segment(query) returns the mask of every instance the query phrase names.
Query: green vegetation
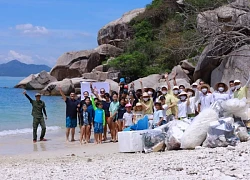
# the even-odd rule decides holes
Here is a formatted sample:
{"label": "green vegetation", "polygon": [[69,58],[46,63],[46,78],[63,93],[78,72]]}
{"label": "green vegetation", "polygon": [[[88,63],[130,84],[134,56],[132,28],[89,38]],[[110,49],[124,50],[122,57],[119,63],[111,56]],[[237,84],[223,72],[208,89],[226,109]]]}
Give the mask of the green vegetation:
{"label": "green vegetation", "polygon": [[135,78],[146,76],[153,73],[162,73],[170,70],[182,60],[186,59],[190,59],[200,54],[204,48],[204,39],[200,33],[196,29],[196,21],[197,13],[205,10],[217,8],[228,1],[226,0],[185,0],[185,5],[183,6],[176,5],[176,0],[153,0],[151,4],[147,5],[145,12],[133,19],[130,24],[133,30],[133,38],[126,43],[124,54],[111,61],[109,65],[121,71],[122,75]]}

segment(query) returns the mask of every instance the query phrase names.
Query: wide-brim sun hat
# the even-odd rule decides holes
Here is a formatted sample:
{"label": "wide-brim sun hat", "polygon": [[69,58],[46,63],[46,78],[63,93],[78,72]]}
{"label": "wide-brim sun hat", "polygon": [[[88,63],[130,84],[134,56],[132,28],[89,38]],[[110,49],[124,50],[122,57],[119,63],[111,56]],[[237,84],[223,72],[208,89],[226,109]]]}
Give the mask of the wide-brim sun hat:
{"label": "wide-brim sun hat", "polygon": [[224,92],[227,92],[228,90],[228,86],[224,83],[220,82],[216,84],[214,88],[217,92],[218,90],[218,88],[221,83],[224,87]]}
{"label": "wide-brim sun hat", "polygon": [[179,97],[182,96],[184,95],[187,96],[189,95],[184,91],[183,91],[178,95]]}
{"label": "wide-brim sun hat", "polygon": [[136,103],[136,107],[141,106],[143,105],[140,103]]}
{"label": "wide-brim sun hat", "polygon": [[179,86],[175,86],[174,85],[173,90],[178,89],[179,91]]}
{"label": "wide-brim sun hat", "polygon": [[205,84],[201,85],[201,90],[203,88],[207,88],[209,92],[210,90],[210,86],[208,84]]}
{"label": "wide-brim sun hat", "polygon": [[142,96],[145,97],[149,97],[149,94],[146,92],[144,92]]}
{"label": "wide-brim sun hat", "polygon": [[185,91],[186,92],[188,93],[188,91],[192,91],[194,95],[195,93],[195,91],[194,90],[190,88],[186,88]]}

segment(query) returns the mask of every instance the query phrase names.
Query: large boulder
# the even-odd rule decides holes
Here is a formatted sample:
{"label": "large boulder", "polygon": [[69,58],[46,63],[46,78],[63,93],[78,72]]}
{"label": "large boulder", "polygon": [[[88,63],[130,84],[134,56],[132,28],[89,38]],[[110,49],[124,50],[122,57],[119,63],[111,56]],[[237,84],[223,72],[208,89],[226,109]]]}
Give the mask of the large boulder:
{"label": "large boulder", "polygon": [[65,53],[58,59],[56,64],[54,68],[51,70],[50,74],[58,79],[59,81],[64,79],[67,78],[81,77],[83,73],[91,72],[96,66],[100,65],[101,61],[101,59],[99,53],[94,50],[83,50],[85,51],[69,52]]}
{"label": "large boulder", "polygon": [[42,94],[47,95],[60,95],[59,88],[60,86],[65,95],[69,95],[71,92],[75,92],[75,88],[73,83],[71,79],[65,79],[62,81],[53,82],[47,85],[41,92]]}
{"label": "large boulder", "polygon": [[126,13],[120,18],[116,20],[109,23],[100,29],[98,33],[98,43],[99,45],[106,44],[110,44],[114,45],[118,47],[122,47],[122,42],[125,40],[130,39],[132,35],[131,32],[131,27],[129,26],[129,22],[134,18],[145,11],[145,8],[139,8],[141,9],[136,9],[128,12]]}
{"label": "large boulder", "polygon": [[44,71],[43,71],[39,73],[34,75],[33,74],[29,76],[23,80],[18,83],[15,87],[18,88],[23,88],[29,90],[40,90],[47,86],[48,84],[52,82],[56,82],[58,80],[55,77],[51,76],[48,72]]}
{"label": "large boulder", "polygon": [[116,57],[120,55],[122,52],[123,54],[123,49],[117,47],[109,44],[103,44],[94,49],[96,51],[101,55],[112,57]]}
{"label": "large boulder", "polygon": [[243,10],[244,8],[240,7],[241,3],[241,2],[237,3],[236,3],[223,6],[213,10],[209,10],[198,14],[197,21],[197,26],[200,31],[204,33],[210,33],[208,34],[215,33],[220,33],[225,31],[229,31],[240,27],[243,27],[249,24],[248,18],[244,17],[248,14],[248,12]]}
{"label": "large boulder", "polygon": [[216,83],[221,82],[227,83],[231,80],[239,79],[244,84],[245,84],[249,77],[250,61],[250,45],[246,45],[230,53],[227,58],[225,58],[219,66],[212,72],[211,79],[211,84],[213,87]]}
{"label": "large boulder", "polygon": [[179,66],[175,66],[172,70],[172,71],[169,76],[170,81],[172,78],[173,80],[173,78],[176,74],[176,79],[182,79],[186,81],[187,82],[191,83],[192,81],[192,79],[188,76],[191,75],[193,72],[194,71],[190,72],[189,71],[182,68],[181,65],[177,65]]}
{"label": "large boulder", "polygon": [[[143,85],[143,87],[153,87],[160,82],[160,80],[162,77],[162,75],[157,74],[153,74],[151,75],[150,75],[146,77],[133,81],[135,86],[134,88],[137,89],[141,89],[140,79],[142,81]],[[129,87],[131,84],[130,82]]]}

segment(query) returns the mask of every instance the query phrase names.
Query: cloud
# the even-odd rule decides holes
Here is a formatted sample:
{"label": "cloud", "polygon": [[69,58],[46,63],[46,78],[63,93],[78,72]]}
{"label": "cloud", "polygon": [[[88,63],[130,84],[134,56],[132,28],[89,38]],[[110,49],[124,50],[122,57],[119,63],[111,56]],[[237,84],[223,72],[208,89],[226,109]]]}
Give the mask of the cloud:
{"label": "cloud", "polygon": [[7,60],[18,60],[24,63],[33,63],[34,61],[31,56],[25,55],[17,52],[13,50],[11,50],[8,52],[8,56],[4,59]]}
{"label": "cloud", "polygon": [[16,25],[15,28],[17,30],[25,34],[29,34],[44,35],[49,33],[49,31],[46,27],[42,26],[35,26],[31,24],[18,24],[20,25]]}

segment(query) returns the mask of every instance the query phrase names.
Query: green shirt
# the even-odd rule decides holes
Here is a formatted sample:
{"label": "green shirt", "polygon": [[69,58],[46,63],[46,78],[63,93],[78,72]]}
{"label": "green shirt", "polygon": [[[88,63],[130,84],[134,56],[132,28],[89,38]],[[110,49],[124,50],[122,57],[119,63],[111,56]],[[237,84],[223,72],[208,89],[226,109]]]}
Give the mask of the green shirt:
{"label": "green shirt", "polygon": [[247,94],[248,88],[247,86],[243,86],[245,87],[241,87],[238,91],[237,89],[234,93],[234,98],[238,98],[240,100],[244,98],[244,97],[247,98]]}
{"label": "green shirt", "polygon": [[32,105],[32,116],[35,118],[43,118],[43,116],[42,109],[45,108],[45,103],[43,101],[39,100],[40,101],[34,100],[30,101],[30,102]]}

